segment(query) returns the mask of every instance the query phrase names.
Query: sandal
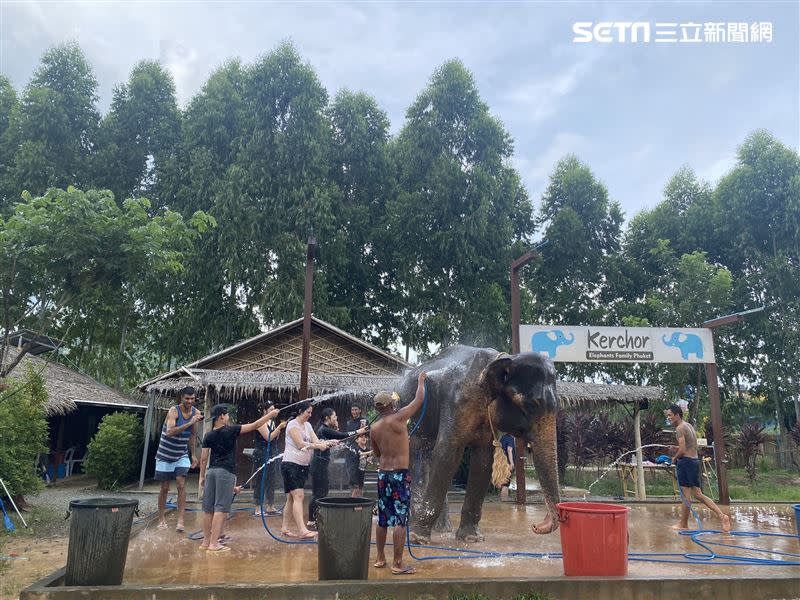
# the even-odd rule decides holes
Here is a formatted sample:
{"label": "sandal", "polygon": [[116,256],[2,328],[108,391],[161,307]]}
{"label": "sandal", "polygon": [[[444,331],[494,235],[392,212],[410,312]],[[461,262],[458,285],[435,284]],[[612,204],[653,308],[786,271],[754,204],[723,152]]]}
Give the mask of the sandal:
{"label": "sandal", "polygon": [[220,547],[216,549],[208,548],[205,550],[209,553],[219,553],[226,552],[231,550],[231,548],[227,546],[220,546]]}
{"label": "sandal", "polygon": [[386,565],[386,561],[384,560],[382,561],[376,561],[373,565],[374,568],[384,568]]}
{"label": "sandal", "polygon": [[392,567],[391,572],[394,575],[412,575],[416,573],[415,567],[410,566],[406,566],[401,568]]}
{"label": "sandal", "polygon": [[183,523],[178,523],[176,526],[176,532],[181,533],[182,533],[185,531],[185,527]]}
{"label": "sandal", "polygon": [[297,536],[301,539],[308,540],[312,539],[316,539],[317,535],[317,533],[313,531],[308,531],[307,533],[300,536]]}
{"label": "sandal", "polygon": [[298,535],[293,533],[293,532],[286,530],[281,530],[281,535],[288,538],[294,538],[299,537]]}

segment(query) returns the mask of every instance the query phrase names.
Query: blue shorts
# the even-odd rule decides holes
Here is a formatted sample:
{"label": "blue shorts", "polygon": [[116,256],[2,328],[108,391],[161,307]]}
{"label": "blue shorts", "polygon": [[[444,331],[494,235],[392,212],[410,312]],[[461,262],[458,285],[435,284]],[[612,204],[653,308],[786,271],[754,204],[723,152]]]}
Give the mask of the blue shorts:
{"label": "blue shorts", "polygon": [[378,526],[384,528],[398,526],[406,527],[408,522],[411,497],[411,483],[412,479],[408,469],[388,471],[379,470],[378,475]]}
{"label": "blue shorts", "polygon": [[693,487],[701,488],[701,485],[699,471],[699,462],[698,458],[680,457],[677,463],[676,470],[677,478],[679,486],[692,488]]}
{"label": "blue shorts", "polygon": [[155,474],[154,479],[160,481],[168,481],[176,479],[178,477],[185,477],[189,470],[191,463],[188,456],[184,456],[175,462],[167,462],[156,458]]}

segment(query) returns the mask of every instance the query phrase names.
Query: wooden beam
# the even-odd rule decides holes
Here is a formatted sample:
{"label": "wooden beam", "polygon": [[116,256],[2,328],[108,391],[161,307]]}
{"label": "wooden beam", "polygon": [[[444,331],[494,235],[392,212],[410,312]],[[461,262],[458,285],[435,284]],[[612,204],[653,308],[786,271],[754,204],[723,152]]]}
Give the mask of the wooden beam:
{"label": "wooden beam", "polygon": [[637,500],[646,500],[646,493],[644,477],[643,460],[641,433],[641,412],[640,403],[636,402],[634,410],[634,424],[633,422],[635,440],[637,465],[636,466],[637,475],[636,488],[636,494]]}

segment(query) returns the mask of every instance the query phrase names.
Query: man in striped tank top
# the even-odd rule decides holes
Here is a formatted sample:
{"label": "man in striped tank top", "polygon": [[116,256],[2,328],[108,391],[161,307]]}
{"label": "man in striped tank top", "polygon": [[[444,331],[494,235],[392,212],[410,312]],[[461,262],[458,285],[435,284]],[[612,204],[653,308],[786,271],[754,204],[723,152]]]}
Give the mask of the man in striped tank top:
{"label": "man in striped tank top", "polygon": [[176,480],[178,495],[178,519],[176,528],[177,532],[183,532],[186,497],[185,480],[189,469],[197,466],[198,460],[194,453],[196,441],[196,424],[203,419],[203,414],[194,407],[196,393],[193,387],[182,388],[180,395],[181,399],[179,404],[170,408],[163,426],[156,458],[155,479],[161,482],[158,504],[159,516],[159,528],[163,529],[168,527],[165,519],[166,503],[171,481]]}

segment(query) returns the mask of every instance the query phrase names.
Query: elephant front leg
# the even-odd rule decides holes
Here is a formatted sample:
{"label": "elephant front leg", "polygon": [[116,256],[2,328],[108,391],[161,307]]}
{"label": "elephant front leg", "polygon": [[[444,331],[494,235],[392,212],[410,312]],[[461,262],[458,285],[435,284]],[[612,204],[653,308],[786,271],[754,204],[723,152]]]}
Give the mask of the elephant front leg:
{"label": "elephant front leg", "polygon": [[424,493],[412,507],[410,536],[412,541],[416,543],[426,543],[430,541],[431,531],[443,508],[450,482],[459,463],[463,452],[463,447],[459,447],[439,441],[430,456],[430,467],[427,484]]}
{"label": "elephant front leg", "polygon": [[483,541],[484,537],[478,527],[482,513],[482,507],[491,479],[493,452],[493,446],[481,446],[471,448],[470,465],[465,500],[462,508],[460,525],[456,534],[457,539],[469,542]]}

